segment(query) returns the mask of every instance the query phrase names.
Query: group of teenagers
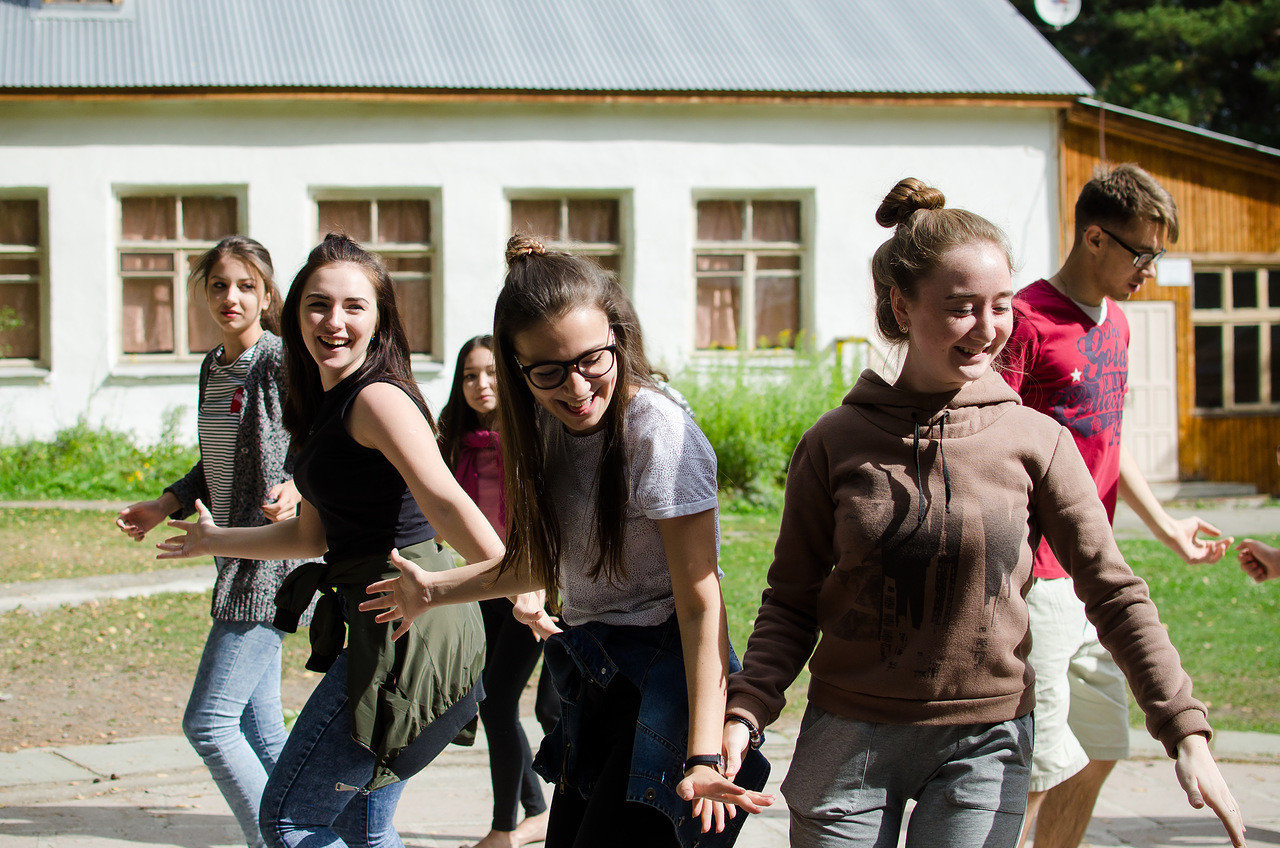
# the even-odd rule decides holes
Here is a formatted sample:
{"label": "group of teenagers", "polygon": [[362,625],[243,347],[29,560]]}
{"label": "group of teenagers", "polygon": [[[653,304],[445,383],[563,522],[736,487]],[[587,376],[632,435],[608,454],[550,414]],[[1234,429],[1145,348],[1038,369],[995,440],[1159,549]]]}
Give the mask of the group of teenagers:
{"label": "group of teenagers", "polygon": [[[865,370],[842,403],[807,430],[790,461],[779,537],[753,632],[740,661],[729,641],[720,577],[715,453],[685,407],[647,361],[636,311],[614,278],[593,262],[517,234],[509,242],[492,332],[465,344],[438,427],[416,383],[387,266],[346,236],[331,233],[313,250],[282,300],[266,249],[248,237],[229,236],[206,254],[191,274],[223,336],[199,372],[199,463],[158,498],[123,509],[116,524],[136,540],[167,519],[177,534],[159,544],[161,558],[216,556],[213,621],[182,724],[252,846],[401,846],[392,821],[404,784],[451,743],[473,739],[479,714],[489,740],[495,816],[481,848],[545,841],[550,848],[732,846],[747,816],[773,804],[760,745],[806,662],[812,675],[790,770],[782,784],[793,846],[896,846],[909,800],[908,846],[1015,846],[1028,837],[1023,818],[1039,812],[1036,847],[1078,844],[1107,770],[1127,753],[1126,679],[1194,807],[1211,806],[1236,846],[1245,844],[1242,816],[1209,751],[1210,725],[1143,583],[1125,563],[1110,529],[1117,491],[1188,561],[1219,560],[1229,543],[1210,526],[1166,515],[1118,442],[1129,333],[1116,303],[1141,287],[1178,225],[1172,197],[1137,166],[1097,172],[1077,202],[1074,245],[1060,273],[1014,294],[1011,245],[1000,228],[911,177],[894,185],[874,215],[892,233],[872,258],[876,326],[904,355],[896,380]],[[287,732],[279,703],[282,637],[309,622],[312,670],[325,674]],[[537,715],[547,732],[535,757],[519,721],[517,704],[542,652]],[[549,811],[540,780],[555,784]]]}

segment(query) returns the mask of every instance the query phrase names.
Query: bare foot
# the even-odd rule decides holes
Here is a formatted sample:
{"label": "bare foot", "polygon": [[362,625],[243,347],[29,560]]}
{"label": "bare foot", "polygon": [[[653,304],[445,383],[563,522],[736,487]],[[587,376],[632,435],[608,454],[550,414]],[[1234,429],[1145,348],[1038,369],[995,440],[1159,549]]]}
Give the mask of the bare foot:
{"label": "bare foot", "polygon": [[546,837],[549,818],[549,810],[540,814],[526,818],[518,825],[514,834],[516,838],[514,845],[519,846],[545,841]]}
{"label": "bare foot", "polygon": [[524,845],[532,843],[545,841],[549,814],[545,812],[538,815],[526,818],[520,822],[515,831],[504,831],[492,830],[470,848],[519,848]]}

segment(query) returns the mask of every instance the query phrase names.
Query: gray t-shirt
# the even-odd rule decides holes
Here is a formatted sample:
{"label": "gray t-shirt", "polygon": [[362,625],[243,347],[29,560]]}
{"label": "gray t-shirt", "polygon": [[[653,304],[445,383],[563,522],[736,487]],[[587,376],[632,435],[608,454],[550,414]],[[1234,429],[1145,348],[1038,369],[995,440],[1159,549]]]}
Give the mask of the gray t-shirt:
{"label": "gray t-shirt", "polygon": [[[587,576],[598,556],[595,506],[598,488],[597,475],[604,438],[603,431],[580,437],[571,434],[549,414],[540,410],[539,421],[544,437],[548,493],[558,513],[561,530],[560,590],[563,604],[562,617],[569,626],[591,621],[628,625],[647,626],[663,623],[675,610],[669,568],[656,520],[679,517],[717,509],[716,456],[705,436],[680,405],[658,392],[642,387],[628,406],[625,434],[629,496],[625,511],[624,556],[626,575],[620,586],[603,575],[595,581]],[[718,512],[716,516],[717,549],[719,544]]]}

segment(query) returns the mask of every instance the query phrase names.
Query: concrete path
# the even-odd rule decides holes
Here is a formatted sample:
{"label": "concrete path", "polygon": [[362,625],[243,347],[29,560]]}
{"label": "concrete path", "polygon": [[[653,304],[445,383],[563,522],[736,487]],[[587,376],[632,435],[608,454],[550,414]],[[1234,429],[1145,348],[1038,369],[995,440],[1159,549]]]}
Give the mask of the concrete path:
{"label": "concrete path", "polygon": [[[207,848],[240,845],[238,828],[197,757],[181,737],[159,737],[101,745],[32,750],[0,755],[0,844],[7,848],[124,848],[128,846]],[[1191,809],[1176,782],[1171,765],[1148,739],[1136,753],[1156,758],[1122,762],[1107,785],[1085,845],[1187,848],[1228,844],[1213,814]],[[474,749],[451,747],[406,786],[396,824],[407,844],[415,848],[457,848],[474,841],[488,829],[490,810],[487,753],[482,740]],[[1251,845],[1280,846],[1280,738],[1258,734],[1221,734],[1218,744],[1220,756],[1242,755],[1246,761],[1224,762],[1223,769],[1245,813]],[[773,809],[747,823],[738,844],[744,848],[780,848],[787,845],[787,813],[781,796]],[[770,732],[765,751],[774,765],[769,790],[775,792],[787,770],[794,741],[789,732]],[[525,726],[532,740],[538,740],[537,727],[531,720]]]}

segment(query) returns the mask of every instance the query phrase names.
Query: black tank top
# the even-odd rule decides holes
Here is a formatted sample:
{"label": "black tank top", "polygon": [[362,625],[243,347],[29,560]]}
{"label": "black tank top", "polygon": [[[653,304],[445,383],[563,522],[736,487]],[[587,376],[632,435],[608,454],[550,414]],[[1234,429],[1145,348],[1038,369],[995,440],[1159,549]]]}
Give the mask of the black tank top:
{"label": "black tank top", "polygon": [[327,561],[336,561],[350,557],[384,553],[431,539],[436,535],[398,471],[380,451],[360,445],[346,430],[344,419],[351,402],[363,387],[385,379],[356,373],[326,392],[312,427],[294,462],[294,479],[301,494],[317,509],[325,530],[328,546]]}

